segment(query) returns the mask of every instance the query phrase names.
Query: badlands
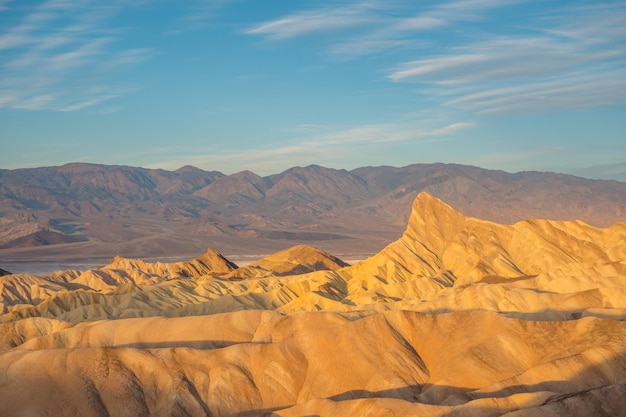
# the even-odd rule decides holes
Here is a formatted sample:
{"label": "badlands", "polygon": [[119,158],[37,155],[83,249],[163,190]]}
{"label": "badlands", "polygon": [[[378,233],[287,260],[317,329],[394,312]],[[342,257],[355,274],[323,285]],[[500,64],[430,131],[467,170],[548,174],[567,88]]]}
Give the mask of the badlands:
{"label": "badlands", "polygon": [[598,229],[579,221],[526,220],[508,226],[466,216],[424,192],[416,196],[404,235],[377,254],[352,266],[314,247],[299,245],[240,268],[211,248],[195,260],[174,263],[148,262],[117,257],[98,269],[58,271],[44,276],[9,274],[0,277],[0,412],[1,416],[573,416],[626,416],[626,223]]}

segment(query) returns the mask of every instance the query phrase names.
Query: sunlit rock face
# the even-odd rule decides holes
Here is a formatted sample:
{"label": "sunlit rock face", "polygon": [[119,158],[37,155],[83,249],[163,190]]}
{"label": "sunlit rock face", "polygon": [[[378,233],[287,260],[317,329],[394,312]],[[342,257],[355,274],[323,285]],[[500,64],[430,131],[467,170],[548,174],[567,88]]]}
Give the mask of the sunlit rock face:
{"label": "sunlit rock face", "polygon": [[60,271],[44,276],[10,274],[0,277],[0,407],[3,415],[202,416],[312,415],[407,416],[562,416],[623,415],[626,403],[626,224],[620,223],[600,230],[581,222],[531,220],[505,225],[466,216],[425,192],[416,197],[405,233],[379,253],[352,266],[317,248],[299,245],[240,268],[212,249],[194,260],[173,263],[147,262],[117,257],[98,270]]}

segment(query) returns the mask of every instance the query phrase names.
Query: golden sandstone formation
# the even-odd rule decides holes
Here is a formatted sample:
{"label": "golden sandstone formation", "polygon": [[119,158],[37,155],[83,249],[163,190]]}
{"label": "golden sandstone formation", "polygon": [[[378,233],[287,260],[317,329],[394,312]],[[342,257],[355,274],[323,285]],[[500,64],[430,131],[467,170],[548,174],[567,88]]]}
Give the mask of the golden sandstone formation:
{"label": "golden sandstone formation", "polygon": [[240,268],[212,250],[192,262],[150,263],[117,257],[98,270],[57,272],[40,277],[24,274],[0,276],[0,408],[2,415],[109,416],[480,416],[626,416],[626,223],[600,230],[580,222],[533,220],[503,225],[466,217],[424,192],[416,198],[405,235],[373,257],[351,266],[320,250],[300,245]]}

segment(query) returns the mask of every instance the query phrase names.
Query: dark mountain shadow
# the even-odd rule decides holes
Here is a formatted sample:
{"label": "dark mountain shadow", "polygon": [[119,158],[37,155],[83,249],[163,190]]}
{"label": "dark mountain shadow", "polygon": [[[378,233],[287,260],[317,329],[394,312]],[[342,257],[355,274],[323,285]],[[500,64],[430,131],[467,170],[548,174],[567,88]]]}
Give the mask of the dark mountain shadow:
{"label": "dark mountain shadow", "polygon": [[252,341],[236,341],[214,340],[191,340],[189,341],[177,341],[134,343],[110,345],[108,348],[121,348],[144,349],[150,350],[155,349],[189,348],[199,350],[210,350],[226,348],[238,344],[250,344],[254,345],[269,344],[272,342]]}

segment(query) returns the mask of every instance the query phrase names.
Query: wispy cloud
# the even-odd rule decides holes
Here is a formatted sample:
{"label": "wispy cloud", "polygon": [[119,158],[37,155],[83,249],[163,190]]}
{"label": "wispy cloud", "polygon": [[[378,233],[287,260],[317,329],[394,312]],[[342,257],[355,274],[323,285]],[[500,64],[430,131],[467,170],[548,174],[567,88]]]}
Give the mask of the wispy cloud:
{"label": "wispy cloud", "polygon": [[55,96],[48,94],[33,96],[24,99],[9,101],[8,103],[13,105],[13,107],[17,109],[34,110],[39,110],[47,108],[50,104],[55,102]]}
{"label": "wispy cloud", "polygon": [[408,62],[402,65],[388,76],[393,81],[405,81],[426,82],[450,85],[503,80],[555,74],[579,65],[623,56],[625,52],[615,49],[609,49],[601,51],[589,51],[569,42],[559,42],[546,37],[531,37],[527,38],[504,38],[477,43],[463,47],[447,55]]}
{"label": "wispy cloud", "polygon": [[444,19],[426,15],[418,15],[418,16],[407,18],[401,18],[397,19],[393,22],[392,29],[395,31],[423,31],[435,29],[445,26],[448,22]]}
{"label": "wispy cloud", "polygon": [[332,31],[342,29],[374,23],[379,18],[364,4],[357,3],[350,6],[345,6],[330,8],[325,8],[300,12],[289,15],[251,27],[244,32],[248,34],[262,35],[272,39],[286,39],[308,34]]}
{"label": "wispy cloud", "polygon": [[170,28],[163,33],[166,35],[180,35],[192,31],[197,31],[205,29],[217,18],[221,10],[230,4],[236,2],[236,0],[186,0],[175,2],[178,10],[174,14],[182,13],[180,17],[173,22],[169,22]]}
{"label": "wispy cloud", "polygon": [[330,47],[330,53],[345,58],[351,59],[357,57],[376,53],[402,47],[408,47],[416,44],[417,42],[412,40],[394,39],[356,39],[345,42],[336,44]]}
{"label": "wispy cloud", "polygon": [[501,167],[505,166],[509,166],[517,169],[516,163],[520,166],[524,166],[523,162],[534,161],[540,158],[553,157],[566,151],[565,148],[558,146],[547,146],[543,147],[505,152],[495,152],[486,154],[480,157],[474,157],[467,163],[475,164],[482,166],[497,166]]}
{"label": "wispy cloud", "polygon": [[[353,1],[336,6],[328,5],[284,15],[249,28],[246,34],[263,36],[272,40],[284,40],[308,34],[334,34],[325,41],[329,55],[350,60],[364,56],[390,51],[403,51],[398,56],[408,56],[413,53],[416,59],[401,61],[389,70],[386,77],[390,82],[420,84],[420,94],[427,95],[441,103],[476,112],[507,112],[542,111],[567,108],[587,108],[625,101],[626,59],[626,5],[622,2],[606,2],[581,6],[565,5],[558,8],[535,9],[523,20],[525,26],[480,25],[480,31],[464,30],[464,26],[495,18],[492,12],[519,5],[522,0],[458,0],[433,4],[407,4]],[[461,37],[451,28],[458,28]]]}
{"label": "wispy cloud", "polygon": [[72,111],[80,110],[118,97],[117,95],[111,94],[104,94],[91,99],[82,101],[72,104],[60,109],[60,110],[65,112]]}
{"label": "wispy cloud", "polygon": [[441,54],[403,63],[388,73],[389,81],[417,83],[435,87],[428,91],[443,99],[443,103],[471,111],[492,113],[540,111],[601,106],[624,102],[626,97],[626,31],[622,22],[626,19],[626,7],[615,3],[611,6],[586,8],[584,14],[578,9],[569,10],[567,14],[547,17],[540,21],[548,26],[544,28],[533,28],[531,37],[526,29],[522,35],[500,36],[494,39],[474,41],[448,50]]}
{"label": "wispy cloud", "polygon": [[[510,113],[547,111],[557,109],[582,109],[609,105],[622,102],[626,96],[626,74],[620,69],[610,71],[600,71],[592,73],[578,73],[546,80],[512,86],[487,88],[480,91],[464,92],[444,103],[476,112],[495,113]],[[454,95],[454,91],[446,94]]]}
{"label": "wispy cloud", "polygon": [[612,163],[601,165],[597,165],[573,170],[573,173],[587,178],[606,179],[615,179],[626,182],[626,161],[619,163]]}
{"label": "wispy cloud", "polygon": [[381,52],[401,46],[418,43],[419,39],[415,38],[416,33],[441,29],[460,20],[473,20],[482,10],[506,6],[516,1],[505,1],[469,0],[446,3],[435,6],[427,6],[420,3],[409,7],[414,10],[412,17],[410,11],[403,9],[403,13],[395,13],[399,7],[393,2],[358,1],[331,7],[323,6],[313,9],[297,12],[255,25],[245,30],[246,34],[263,36],[272,40],[281,40],[314,34],[320,35],[345,29],[352,29],[345,32],[345,38],[336,37],[329,47],[329,53],[349,58]]}
{"label": "wispy cloud", "polygon": [[430,127],[413,124],[376,124],[342,128],[326,128],[316,125],[307,125],[305,130],[299,125],[294,129],[304,134],[300,137],[282,145],[272,146],[261,146],[257,148],[244,150],[236,149],[212,150],[206,153],[196,152],[192,155],[182,156],[151,165],[151,167],[174,169],[187,164],[219,170],[227,173],[245,169],[250,169],[261,174],[275,173],[280,170],[296,165],[320,164],[328,166],[340,165],[358,149],[362,152],[367,148],[374,154],[394,143],[408,142],[425,144],[445,141],[460,131],[473,127],[475,123],[465,122],[458,122],[442,126]]}
{"label": "wispy cloud", "polygon": [[441,137],[454,134],[460,130],[467,129],[476,125],[472,122],[457,122],[439,127],[427,127],[416,124],[380,124],[368,125],[344,129],[334,130],[314,135],[308,139],[301,142],[302,146],[307,149],[318,147],[325,149],[334,146],[356,146],[361,145],[412,141],[413,142],[418,141],[422,143],[427,143],[433,141],[437,141],[436,137]]}
{"label": "wispy cloud", "polygon": [[469,11],[472,12],[478,12],[487,9],[497,8],[520,3],[524,0],[458,0],[439,4],[436,8],[437,11],[451,10],[453,13],[457,13],[461,12],[465,13]]}
{"label": "wispy cloud", "polygon": [[88,0],[77,2],[62,0],[47,0],[24,12],[17,23],[0,31],[0,106],[19,109],[73,111],[84,109],[117,97],[119,93],[95,93],[104,90],[122,90],[111,84],[111,75],[149,59],[154,52],[148,48],[124,48],[121,44],[120,31],[110,27],[110,20],[120,10],[115,6]]}

